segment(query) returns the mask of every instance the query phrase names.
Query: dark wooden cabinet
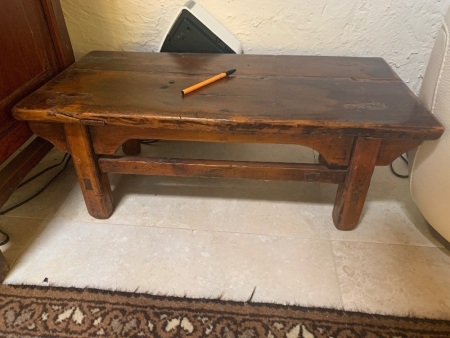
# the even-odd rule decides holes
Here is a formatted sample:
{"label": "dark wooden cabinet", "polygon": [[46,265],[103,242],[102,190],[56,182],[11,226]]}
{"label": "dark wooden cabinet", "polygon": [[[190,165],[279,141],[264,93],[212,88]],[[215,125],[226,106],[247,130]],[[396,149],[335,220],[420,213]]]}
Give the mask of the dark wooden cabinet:
{"label": "dark wooden cabinet", "polygon": [[[0,172],[0,207],[3,205],[23,178],[45,155],[53,146],[46,141],[36,137],[33,141],[11,160],[12,155],[34,135],[26,123],[15,120],[11,114],[11,109],[15,103],[53,77],[74,62],[73,54],[59,0],[0,0],[0,149],[0,164],[10,159]],[[0,252],[0,280],[2,280],[6,271],[5,262]]]}

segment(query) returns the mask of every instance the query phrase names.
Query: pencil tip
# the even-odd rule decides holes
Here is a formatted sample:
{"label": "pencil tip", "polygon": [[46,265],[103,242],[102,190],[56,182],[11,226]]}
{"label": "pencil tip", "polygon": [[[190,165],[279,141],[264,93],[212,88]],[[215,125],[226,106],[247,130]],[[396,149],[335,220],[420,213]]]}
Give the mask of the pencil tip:
{"label": "pencil tip", "polygon": [[232,74],[237,70],[235,69],[230,69],[232,70],[228,70],[226,73],[226,76],[228,76]]}

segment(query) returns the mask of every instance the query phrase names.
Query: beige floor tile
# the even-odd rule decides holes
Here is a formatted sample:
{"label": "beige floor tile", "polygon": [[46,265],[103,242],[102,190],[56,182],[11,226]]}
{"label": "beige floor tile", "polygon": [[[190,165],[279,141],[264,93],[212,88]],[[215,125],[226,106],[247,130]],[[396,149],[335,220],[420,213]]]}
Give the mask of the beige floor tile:
{"label": "beige floor tile", "polygon": [[43,220],[30,218],[24,218],[0,216],[0,229],[9,235],[9,239],[8,243],[4,244],[0,248],[10,266],[14,265],[19,256],[25,251],[28,244],[40,232]]}
{"label": "beige floor tile", "polygon": [[88,214],[81,192],[77,184],[67,185],[54,185],[34,200],[8,214],[9,216],[67,220],[86,222],[162,227],[213,230],[217,231],[294,236],[325,239],[329,237],[328,232],[332,228],[331,209],[330,204],[321,202],[320,189],[311,184],[280,182],[260,182],[245,180],[223,180],[125,176],[118,178],[119,183],[114,193],[116,206],[113,215],[108,220],[96,220]]}
{"label": "beige floor tile", "polygon": [[[449,317],[450,254],[430,234],[425,222],[409,197],[408,181],[393,177],[388,167],[376,168],[360,225],[355,231],[341,232],[334,228],[331,215],[337,185],[241,180],[110,175],[116,208],[109,220],[95,220],[87,212],[72,165],[41,195],[34,200],[0,218],[0,226],[11,235],[11,243],[1,247],[13,267],[5,282],[39,284],[47,277],[52,285],[85,286],[188,296],[247,300],[255,289],[252,301],[288,303],[397,314],[412,314],[431,317]],[[143,147],[143,153],[149,156],[208,158],[228,158],[238,160],[281,161],[315,161],[311,149],[292,146],[233,144],[196,144],[188,142],[160,142]],[[37,181],[22,191],[18,191],[8,203],[18,202],[41,184]],[[43,163],[42,168],[59,160],[62,154],[54,150]]]}
{"label": "beige floor tile", "polygon": [[[25,204],[7,213],[6,216],[17,217],[39,218],[41,219],[50,218],[64,205],[68,205],[70,202],[70,196],[78,191],[79,187],[74,183],[70,185],[66,184],[62,184],[59,182],[55,182],[38,196]],[[17,204],[32,195],[37,190],[33,189],[20,189],[8,200],[4,207],[5,209]],[[70,204],[72,207],[80,205],[80,207],[83,203],[81,192],[80,193],[81,200],[77,200],[75,204]]]}
{"label": "beige floor tile", "polygon": [[433,236],[430,232],[428,225],[411,199],[409,193],[409,181],[407,180],[395,177],[390,171],[388,167],[377,167],[374,174],[359,225],[354,231],[344,232],[334,229],[330,230],[330,237],[334,240],[367,242],[393,244],[403,244],[425,246],[443,246]]}
{"label": "beige floor tile", "polygon": [[[7,216],[41,218],[48,218],[59,206],[63,201],[65,197],[61,192],[67,193],[71,186],[76,185],[76,177],[72,163],[69,162],[65,170],[60,174],[56,178],[42,193],[32,200],[21,206],[7,213]],[[64,158],[64,153],[61,152],[54,148],[47,155],[24,179],[25,181],[53,165],[58,165],[58,166],[42,173],[42,174],[23,186],[18,188],[11,196],[2,208],[2,210],[8,209],[25,200],[36,193],[56,176],[60,170],[64,168],[64,163],[59,165]]]}
{"label": "beige floor tile", "polygon": [[[272,249],[260,258],[264,260],[264,268],[259,271],[257,288],[253,300],[257,302],[278,302],[311,306],[319,306],[337,308],[342,308],[340,289],[336,279],[334,262],[329,258],[333,256],[330,241],[272,237],[267,236],[264,244],[269,243]],[[289,273],[286,269],[290,269]]]}
{"label": "beige floor tile", "polygon": [[339,290],[334,268],[333,257],[329,241],[322,241],[262,235],[235,234],[193,230],[152,228],[106,224],[92,224],[76,222],[51,221],[46,224],[15,265],[5,281],[10,284],[22,283],[39,284],[47,277],[51,285],[71,285],[80,287],[84,286],[133,291],[137,289],[147,292],[197,297],[220,297],[224,299],[247,300],[255,289],[254,300],[284,303],[296,303],[323,306],[341,306]]}
{"label": "beige floor tile", "polygon": [[[317,207],[326,209],[328,205],[321,202],[320,190],[310,184],[283,182],[259,182],[247,180],[224,180],[148,177],[128,177],[123,179],[128,183],[121,183],[115,193],[117,206],[112,217],[106,222],[111,223],[121,223],[145,226],[198,229],[233,232],[298,236],[318,238],[328,238],[328,227],[331,222],[331,215],[323,222],[321,213],[316,213]],[[64,212],[64,207],[59,213]]]}
{"label": "beige floor tile", "polygon": [[404,207],[392,202],[367,201],[366,205],[366,209],[359,225],[354,231],[343,232],[335,229],[330,229],[330,235],[331,239],[336,240],[393,244],[401,244],[433,247],[437,246],[441,247],[443,245],[439,241],[434,238],[422,216],[418,213],[415,219],[410,219],[407,215]]}
{"label": "beige floor tile", "polygon": [[364,243],[334,241],[333,243],[337,272],[340,283],[343,300],[344,308],[350,310],[357,310],[369,312],[404,315],[410,315],[450,319],[450,253],[444,249],[440,248]]}

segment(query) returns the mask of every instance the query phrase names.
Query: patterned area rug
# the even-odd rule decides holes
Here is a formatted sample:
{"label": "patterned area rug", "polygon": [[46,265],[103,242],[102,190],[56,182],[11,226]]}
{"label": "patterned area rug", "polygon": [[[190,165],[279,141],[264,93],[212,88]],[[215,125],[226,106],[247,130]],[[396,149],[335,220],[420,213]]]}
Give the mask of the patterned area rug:
{"label": "patterned area rug", "polygon": [[0,285],[0,337],[223,337],[230,338],[273,337],[300,338],[332,337],[450,337],[450,321],[385,316],[333,310],[241,302],[232,302],[216,300],[200,300],[88,289]]}

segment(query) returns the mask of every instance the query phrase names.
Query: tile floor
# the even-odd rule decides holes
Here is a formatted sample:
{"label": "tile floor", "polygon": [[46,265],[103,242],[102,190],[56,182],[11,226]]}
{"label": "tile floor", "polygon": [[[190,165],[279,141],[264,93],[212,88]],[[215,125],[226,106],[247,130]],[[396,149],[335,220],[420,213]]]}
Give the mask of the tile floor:
{"label": "tile floor", "polygon": [[[1,248],[12,267],[4,283],[48,285],[44,279],[51,285],[104,288],[183,296],[246,300],[254,293],[252,301],[298,304],[401,315],[411,314],[419,316],[450,319],[450,253],[443,243],[431,234],[424,220],[410,199],[407,180],[397,178],[385,167],[376,168],[359,228],[351,232],[342,232],[335,229],[331,217],[336,185],[242,180],[110,175],[116,207],[113,217],[106,220],[93,219],[86,211],[72,165],[40,196],[28,203],[0,217],[0,227],[11,235],[11,241]],[[143,147],[144,153],[151,155],[181,156],[290,161],[316,161],[312,150],[295,146],[234,144],[224,145],[161,142]],[[16,192],[5,207],[13,204],[35,191],[54,171]],[[53,150],[42,163],[41,168],[60,160],[63,154]]]}

